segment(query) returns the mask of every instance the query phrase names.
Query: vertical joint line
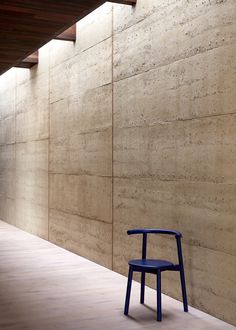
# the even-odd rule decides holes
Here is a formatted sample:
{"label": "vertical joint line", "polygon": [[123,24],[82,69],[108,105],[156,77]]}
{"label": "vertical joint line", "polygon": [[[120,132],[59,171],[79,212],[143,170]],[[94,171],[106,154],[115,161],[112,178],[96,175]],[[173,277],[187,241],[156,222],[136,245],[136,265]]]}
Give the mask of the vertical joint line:
{"label": "vertical joint line", "polygon": [[111,111],[112,111],[111,115],[112,127],[111,129],[112,133],[112,149],[111,153],[112,157],[112,201],[111,205],[112,209],[112,236],[112,263],[112,270],[114,270],[114,161],[113,157],[114,143],[114,128],[113,130],[114,124],[114,119],[113,115],[114,111],[114,74],[113,70],[114,48],[113,42],[114,44],[114,6],[112,3],[112,11],[111,38],[111,44],[112,42],[111,49],[111,53],[112,51],[111,58],[111,79],[112,86],[111,84],[112,100],[112,107]]}
{"label": "vertical joint line", "polygon": [[50,241],[50,175],[49,171],[50,155],[50,109],[50,91],[51,87],[50,82],[51,82],[51,78],[50,71],[51,73],[50,64],[50,47],[48,50],[48,59],[49,63],[48,72],[48,241]]}

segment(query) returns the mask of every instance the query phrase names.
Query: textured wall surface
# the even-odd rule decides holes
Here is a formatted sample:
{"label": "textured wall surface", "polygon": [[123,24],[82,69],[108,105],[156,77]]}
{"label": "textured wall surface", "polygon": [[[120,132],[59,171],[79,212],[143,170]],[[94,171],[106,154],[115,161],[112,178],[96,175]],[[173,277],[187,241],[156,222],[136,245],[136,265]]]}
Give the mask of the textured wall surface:
{"label": "textured wall surface", "polygon": [[[174,228],[184,233],[184,250],[190,304],[236,324],[236,210],[235,206],[236,188],[236,56],[236,1],[206,1],[139,1],[135,10],[120,6],[114,8],[114,147],[113,151],[114,169],[114,243],[114,270],[124,272],[127,258],[138,255],[140,246],[139,241],[125,236],[125,231],[131,227],[155,227]],[[151,240],[149,255],[174,256],[174,246],[172,241],[159,239],[160,251],[157,247],[158,240]],[[164,275],[164,286],[168,294],[179,297],[179,279],[176,273]],[[155,286],[155,279],[150,279],[150,284]]]}
{"label": "textured wall surface", "polygon": [[76,44],[57,41],[51,42],[50,61],[50,128],[49,151],[49,237],[51,241],[112,269],[112,83],[112,6],[108,4],[100,8],[77,24],[78,41]]}
{"label": "textured wall surface", "polygon": [[[137,227],[161,227],[180,230],[184,236],[183,243],[189,299],[190,304],[231,323],[236,325],[236,208],[235,204],[236,188],[236,4],[234,0],[167,0],[137,0],[137,7],[106,4],[82,20],[77,25],[77,43],[53,41],[40,50],[40,64],[29,71],[21,69],[10,70],[0,78],[0,217],[4,220],[123,274],[127,274],[127,260],[140,254],[140,240],[126,236],[126,229]],[[170,239],[151,238],[148,253],[151,257],[158,256],[176,259],[174,242]],[[178,273],[163,275],[164,291],[173,297],[180,298]],[[156,281],[150,276],[149,285],[154,286]]]}

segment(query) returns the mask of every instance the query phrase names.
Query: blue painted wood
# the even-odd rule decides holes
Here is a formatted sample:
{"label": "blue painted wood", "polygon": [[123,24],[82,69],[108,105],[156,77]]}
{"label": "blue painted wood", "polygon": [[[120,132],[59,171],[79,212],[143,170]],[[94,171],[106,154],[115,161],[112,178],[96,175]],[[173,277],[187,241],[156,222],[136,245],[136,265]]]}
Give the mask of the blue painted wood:
{"label": "blue painted wood", "polygon": [[124,314],[127,315],[128,315],[129,309],[130,297],[131,293],[132,279],[133,275],[133,271],[132,267],[129,267],[129,272],[128,276],[127,289],[125,305]]}
{"label": "blue painted wood", "polygon": [[181,241],[179,237],[177,240],[177,243],[178,257],[180,269],[180,275],[181,285],[183,301],[184,309],[185,312],[188,312],[188,307],[187,296],[185,280],[184,267],[183,261],[182,250]]}
{"label": "blue painted wood", "polygon": [[157,271],[157,321],[160,322],[162,321],[162,312],[161,295],[161,271],[159,268]]}
{"label": "blue painted wood", "polygon": [[[171,269],[174,264],[170,262],[165,260],[155,259],[133,259],[135,260],[131,260],[127,263],[134,269],[139,268],[144,268],[148,270],[152,269],[156,270],[155,269],[167,268],[170,267]],[[143,270],[144,272],[144,269]]]}
{"label": "blue painted wood", "polygon": [[[181,242],[182,234],[179,232],[174,230],[158,229],[134,229],[127,232],[128,235],[139,234],[143,234],[142,249],[142,259],[135,259],[129,261],[129,272],[125,304],[124,314],[128,315],[130,299],[132,280],[133,272],[141,272],[141,284],[140,303],[144,305],[145,291],[145,274],[148,273],[155,274],[157,277],[157,321],[162,321],[161,292],[161,272],[169,270],[170,271],[180,271],[180,279],[182,292],[184,311],[188,312],[187,292],[186,289],[184,269],[182,250]],[[178,261],[178,265],[171,262],[166,260],[156,259],[147,259],[147,242],[148,234],[155,234],[174,235],[176,240],[177,245]]]}
{"label": "blue painted wood", "polygon": [[141,288],[140,299],[140,303],[143,304],[144,304],[145,292],[145,272],[142,271],[141,274]]}
{"label": "blue painted wood", "polygon": [[174,230],[158,229],[134,229],[132,230],[128,230],[127,233],[128,235],[141,234],[160,234],[173,235],[178,237],[182,237],[182,234],[179,232]]}

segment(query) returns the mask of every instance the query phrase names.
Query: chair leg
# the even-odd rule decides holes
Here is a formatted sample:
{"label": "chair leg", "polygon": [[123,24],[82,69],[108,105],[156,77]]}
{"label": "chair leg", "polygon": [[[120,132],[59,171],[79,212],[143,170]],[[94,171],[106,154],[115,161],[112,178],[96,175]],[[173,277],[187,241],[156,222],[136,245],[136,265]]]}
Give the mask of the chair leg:
{"label": "chair leg", "polygon": [[128,278],[127,287],[126,296],[124,312],[125,315],[128,315],[129,309],[130,298],[131,290],[132,283],[133,271],[131,267],[129,267],[129,271]]}
{"label": "chair leg", "polygon": [[188,312],[188,308],[187,295],[186,289],[185,278],[184,269],[182,265],[180,268],[180,277],[181,283],[182,293],[183,301],[184,311],[187,312]]}
{"label": "chair leg", "polygon": [[145,272],[142,272],[141,275],[141,287],[140,302],[142,304],[144,304],[145,290]]}
{"label": "chair leg", "polygon": [[162,314],[161,297],[161,272],[159,269],[157,272],[157,321],[162,321]]}

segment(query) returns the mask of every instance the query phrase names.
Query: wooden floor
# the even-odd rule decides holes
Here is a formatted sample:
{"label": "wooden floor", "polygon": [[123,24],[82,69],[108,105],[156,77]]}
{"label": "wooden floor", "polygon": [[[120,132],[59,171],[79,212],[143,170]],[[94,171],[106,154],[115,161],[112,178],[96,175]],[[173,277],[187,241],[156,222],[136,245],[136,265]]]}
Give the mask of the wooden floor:
{"label": "wooden floor", "polygon": [[192,329],[206,330],[210,329],[219,330],[236,328],[190,307],[190,313],[183,313],[181,303],[163,295],[163,322],[158,324],[155,320],[155,291],[147,288],[147,306],[139,305],[139,284],[134,281],[129,319],[123,315],[123,307],[126,284],[126,278],[58,247],[48,242],[33,236],[0,221],[0,329],[17,330],[52,330],[66,330],[83,329],[90,330],[97,329],[116,330],[155,329]]}

